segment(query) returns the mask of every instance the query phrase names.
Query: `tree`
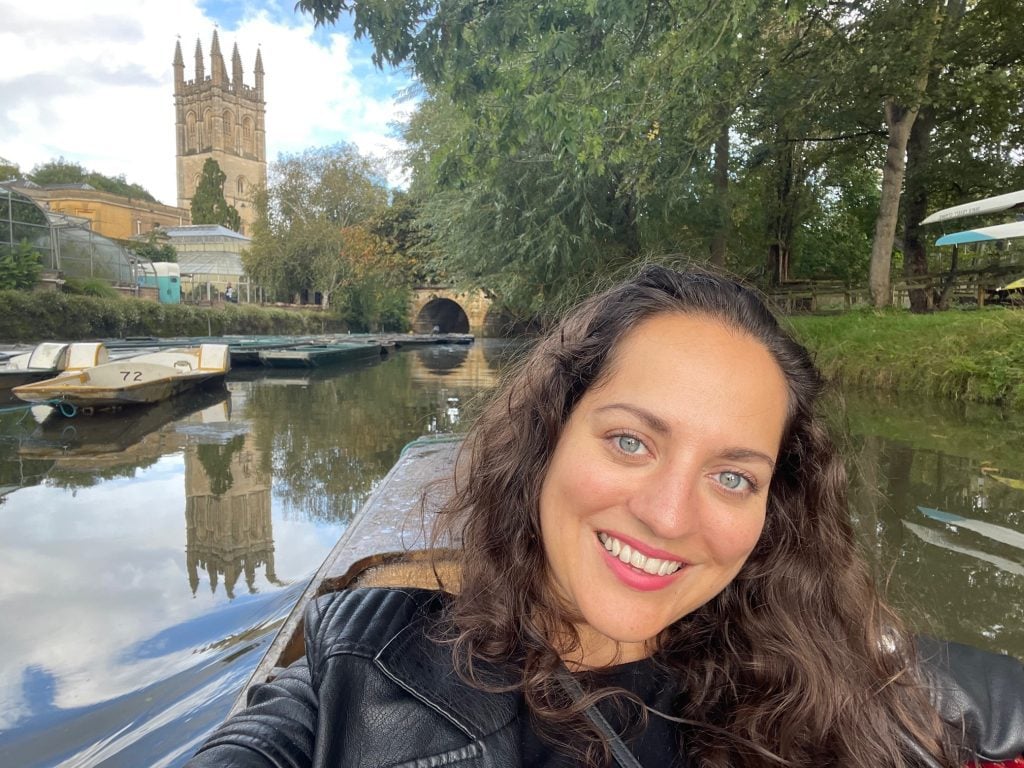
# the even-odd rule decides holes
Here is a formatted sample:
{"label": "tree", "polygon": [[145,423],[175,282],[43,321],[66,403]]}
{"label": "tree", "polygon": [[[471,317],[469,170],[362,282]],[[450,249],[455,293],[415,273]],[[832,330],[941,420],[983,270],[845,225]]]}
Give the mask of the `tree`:
{"label": "tree", "polygon": [[[621,0],[560,0],[539,5],[528,0],[483,3],[463,0],[299,0],[318,24],[330,24],[349,12],[357,35],[372,39],[377,63],[407,66],[419,77],[425,96],[406,130],[419,230],[432,241],[433,271],[484,287],[526,316],[558,305],[646,255],[719,263],[769,284],[797,275],[854,280],[871,271],[874,300],[887,303],[904,163],[915,120],[955,48],[949,22],[964,8],[977,15],[979,31],[998,19],[992,38],[1019,38],[1011,4],[998,0],[914,0],[810,0],[800,3],[708,2],[638,3]],[[990,68],[1008,83],[992,116],[1020,109],[1011,40],[999,42],[1001,65]],[[993,162],[1006,176],[1019,162],[1019,150],[1007,145]],[[960,100],[960,125],[979,119]],[[972,128],[956,131],[962,146],[972,147]],[[963,72],[976,72],[975,59],[964,58]]]}
{"label": "tree", "polygon": [[3,157],[0,157],[0,181],[5,181],[15,179],[20,179],[22,175],[19,165],[10,161]]}
{"label": "tree", "polygon": [[20,290],[32,288],[38,280],[43,270],[42,257],[30,244],[23,240],[16,245],[0,244],[0,290]]}
{"label": "tree", "polygon": [[40,185],[55,184],[87,184],[97,190],[121,196],[140,199],[150,202],[156,202],[155,198],[140,185],[127,182],[124,175],[113,177],[89,170],[77,163],[66,161],[62,156],[57,159],[35,166],[29,175],[29,179]]}
{"label": "tree", "polygon": [[191,218],[193,224],[212,224],[221,225],[237,232],[242,228],[239,212],[226,201],[223,190],[226,177],[216,160],[208,158],[204,163],[200,179],[191,201]]}
{"label": "tree", "polygon": [[[253,245],[242,255],[246,271],[262,284],[271,287],[281,295],[292,296],[306,289],[321,293],[323,306],[344,309],[349,291],[361,279],[353,249],[346,250],[346,242],[351,242],[353,228],[364,228],[388,203],[383,170],[376,161],[361,155],[352,145],[339,144],[330,147],[311,149],[297,155],[283,155],[269,168],[267,188],[256,191],[255,200],[259,215],[253,230]],[[396,271],[394,265],[371,259],[374,269]],[[412,280],[406,268],[394,276],[405,286]]]}
{"label": "tree", "polygon": [[127,247],[136,255],[154,262],[177,262],[177,253],[175,248],[169,241],[166,235],[162,237],[155,231],[150,233],[144,241],[130,243]]}

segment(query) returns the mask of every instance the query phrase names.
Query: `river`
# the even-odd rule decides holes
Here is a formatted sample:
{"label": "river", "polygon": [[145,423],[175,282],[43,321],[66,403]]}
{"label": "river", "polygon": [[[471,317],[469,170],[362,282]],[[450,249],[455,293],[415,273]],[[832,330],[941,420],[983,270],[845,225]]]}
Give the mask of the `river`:
{"label": "river", "polygon": [[[167,404],[127,419],[80,418],[39,426],[25,410],[0,413],[0,762],[6,768],[37,766],[174,766],[182,764],[223,715],[304,586],[368,494],[394,462],[404,444],[422,434],[462,429],[513,347],[485,339],[469,347],[430,347],[398,352],[376,365],[305,374],[234,371],[225,390]],[[890,598],[923,630],[1024,658],[1024,418],[994,409],[925,402],[896,402],[851,394],[829,400],[829,412],[853,473],[853,512],[864,548]]]}

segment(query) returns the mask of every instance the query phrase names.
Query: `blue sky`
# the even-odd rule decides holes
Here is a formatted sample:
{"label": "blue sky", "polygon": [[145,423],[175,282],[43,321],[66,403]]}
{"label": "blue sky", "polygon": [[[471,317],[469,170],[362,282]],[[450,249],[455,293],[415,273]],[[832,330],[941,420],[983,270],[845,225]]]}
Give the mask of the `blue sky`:
{"label": "blue sky", "polygon": [[[411,82],[403,71],[378,71],[371,62],[372,47],[367,40],[356,41],[347,16],[335,27],[315,29],[310,19],[293,11],[295,0],[96,0],[88,4],[57,0],[33,4],[17,0],[0,0],[0,130],[0,156],[26,170],[59,155],[108,175],[121,175],[145,187],[164,203],[175,204],[173,77],[171,66],[175,43],[180,38],[186,65],[185,79],[193,78],[193,54],[197,38],[201,40],[208,72],[210,43],[215,27],[226,58],[236,42],[242,58],[246,84],[250,85],[257,47],[261,48],[266,76],[267,158],[346,140],[368,154],[388,158],[401,148],[391,125],[405,118],[414,105],[403,97]],[[391,164],[391,183],[401,184],[404,176],[398,163]]]}

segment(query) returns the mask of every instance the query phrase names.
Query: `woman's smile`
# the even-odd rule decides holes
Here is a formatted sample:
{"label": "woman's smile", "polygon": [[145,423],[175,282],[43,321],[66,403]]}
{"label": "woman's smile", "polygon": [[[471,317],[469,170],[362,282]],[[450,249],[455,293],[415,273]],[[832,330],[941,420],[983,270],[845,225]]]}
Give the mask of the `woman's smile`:
{"label": "woman's smile", "polygon": [[785,378],[769,352],[751,337],[706,317],[673,313],[649,318],[623,337],[609,361],[607,374],[581,398],[563,429],[543,483],[540,498],[541,531],[550,574],[557,592],[576,614],[584,652],[580,662],[592,666],[644,656],[663,629],[713,598],[735,577],[755,545],[763,527],[769,486],[789,407]]}

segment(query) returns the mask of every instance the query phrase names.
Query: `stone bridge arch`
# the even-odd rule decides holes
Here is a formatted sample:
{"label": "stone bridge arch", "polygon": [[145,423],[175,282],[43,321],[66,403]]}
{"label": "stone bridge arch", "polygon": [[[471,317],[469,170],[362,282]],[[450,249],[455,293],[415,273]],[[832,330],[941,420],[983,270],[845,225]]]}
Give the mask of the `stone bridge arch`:
{"label": "stone bridge arch", "polygon": [[485,329],[485,319],[493,302],[481,291],[459,292],[445,288],[428,287],[415,289],[410,315],[410,323],[413,330],[418,333],[430,333],[436,327],[443,333],[471,333],[481,336]]}

